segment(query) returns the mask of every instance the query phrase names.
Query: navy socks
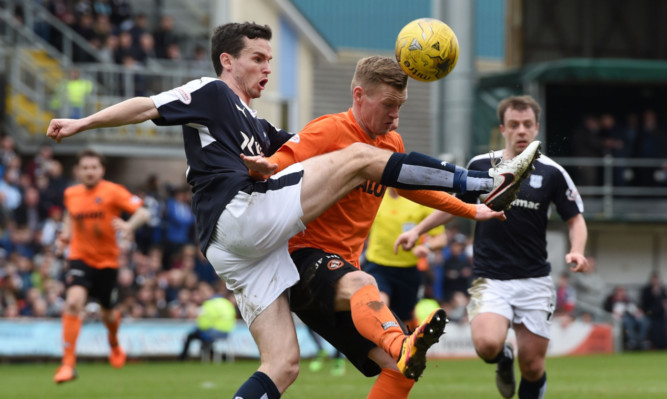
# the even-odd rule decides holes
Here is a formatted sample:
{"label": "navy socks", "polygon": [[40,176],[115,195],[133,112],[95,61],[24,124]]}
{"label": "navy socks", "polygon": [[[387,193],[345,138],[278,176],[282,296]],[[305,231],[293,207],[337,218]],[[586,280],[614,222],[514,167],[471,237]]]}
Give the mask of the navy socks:
{"label": "navy socks", "polygon": [[404,189],[423,189],[443,191],[454,191],[460,193],[471,191],[489,192],[492,185],[492,180],[487,172],[471,171],[420,153],[412,152],[408,154],[395,153],[391,156],[386,166],[380,183],[387,186]]}
{"label": "navy socks", "polygon": [[257,371],[239,388],[234,397],[236,399],[278,399],[281,395],[278,389],[270,378],[265,374],[259,371]]}

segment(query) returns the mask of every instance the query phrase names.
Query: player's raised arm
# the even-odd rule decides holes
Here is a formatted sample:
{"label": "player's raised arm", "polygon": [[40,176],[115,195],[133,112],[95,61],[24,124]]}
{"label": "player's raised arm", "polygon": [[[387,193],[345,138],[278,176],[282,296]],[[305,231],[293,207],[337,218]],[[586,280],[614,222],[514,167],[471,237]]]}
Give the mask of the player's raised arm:
{"label": "player's raised arm", "polygon": [[467,203],[456,197],[448,193],[425,190],[398,190],[400,195],[416,203],[457,216],[478,221],[486,221],[494,218],[503,221],[507,219],[503,211],[495,211],[483,204],[473,204]]}
{"label": "player's raised arm", "polygon": [[588,235],[586,223],[582,214],[579,214],[567,220],[569,236],[571,246],[570,250],[565,256],[566,263],[573,264],[569,269],[575,272],[583,272],[587,271],[589,267],[588,260],[584,254]]}
{"label": "player's raised arm", "polygon": [[427,217],[411,229],[399,235],[394,244],[394,252],[398,254],[398,247],[401,246],[407,251],[412,249],[421,235],[430,230],[440,225],[445,224],[452,220],[456,216],[445,212],[436,210]]}
{"label": "player's raised arm", "polygon": [[81,119],[52,119],[46,133],[47,137],[59,142],[64,138],[74,135],[83,131],[97,128],[114,127],[139,123],[159,117],[159,113],[152,100],[147,97],[135,97],[113,105]]}
{"label": "player's raised arm", "polygon": [[272,163],[265,157],[260,155],[258,156],[248,156],[244,154],[240,154],[240,156],[243,160],[245,164],[249,169],[251,174],[255,179],[262,180],[267,178],[275,172],[278,166],[276,163]]}

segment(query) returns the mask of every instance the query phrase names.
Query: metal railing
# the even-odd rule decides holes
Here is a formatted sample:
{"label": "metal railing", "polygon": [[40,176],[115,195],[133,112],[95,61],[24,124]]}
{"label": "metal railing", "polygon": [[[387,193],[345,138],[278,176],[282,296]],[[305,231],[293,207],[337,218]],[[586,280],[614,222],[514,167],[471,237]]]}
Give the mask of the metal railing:
{"label": "metal railing", "polygon": [[[620,219],[652,222],[657,221],[667,221],[667,179],[660,179],[661,176],[667,176],[667,160],[642,158],[617,158],[609,155],[600,158],[582,157],[559,157],[553,159],[568,170],[576,184],[578,172],[587,169],[593,168],[599,178],[599,183],[590,185],[577,184],[577,188],[584,200],[586,213],[594,218],[602,220],[616,220]],[[639,186],[631,180],[625,181],[619,178],[624,172],[635,176],[643,170],[650,170],[655,177],[650,186]]]}
{"label": "metal railing", "polygon": [[[54,16],[46,9],[34,1],[4,0],[0,2],[0,20],[13,28],[7,31],[9,42],[20,44],[39,43],[43,47],[49,49],[49,54],[64,64],[70,63],[73,59],[75,48],[86,53],[88,57],[98,61],[103,61],[97,50],[70,27]],[[35,27],[40,25],[61,35],[61,50],[55,49],[35,33]],[[16,6],[20,6],[23,23],[16,20],[13,10]]]}
{"label": "metal railing", "polygon": [[[86,115],[131,97],[152,95],[176,87],[196,78],[214,75],[211,66],[203,67],[195,63],[184,61],[154,60],[131,67],[105,62],[74,64],[71,57],[74,44],[97,54],[96,50],[67,27],[48,13],[45,9],[32,5],[38,14],[33,18],[40,18],[52,22],[51,27],[63,31],[64,43],[64,52],[60,52],[36,34],[31,27],[35,21],[21,23],[13,14],[13,6],[19,2],[0,0],[0,41],[5,43],[0,54],[0,62],[6,67],[7,87],[6,95],[15,111],[4,118],[4,129],[13,135],[20,151],[27,153],[34,153],[47,141],[42,123],[23,125],[17,116],[20,110],[24,121],[26,113],[37,113],[30,116],[43,122],[51,113],[56,117],[71,117],[73,108],[63,91],[69,69],[78,68],[82,78],[93,82],[93,90],[88,96],[84,109],[80,110],[82,115]],[[151,121],[119,128],[98,129],[87,134],[73,137],[57,147],[57,151],[63,153],[75,153],[83,146],[105,147],[105,153],[119,155],[136,155],[139,149],[159,155],[182,154],[182,136],[180,126],[157,128]],[[294,103],[274,92],[266,92],[259,106],[270,107],[280,110],[292,108]],[[44,66],[39,66],[30,55],[41,51],[54,60],[55,73],[45,73]],[[60,81],[53,79],[54,75],[63,77]],[[24,6],[31,2],[21,2]],[[19,110],[15,107],[27,108]]]}

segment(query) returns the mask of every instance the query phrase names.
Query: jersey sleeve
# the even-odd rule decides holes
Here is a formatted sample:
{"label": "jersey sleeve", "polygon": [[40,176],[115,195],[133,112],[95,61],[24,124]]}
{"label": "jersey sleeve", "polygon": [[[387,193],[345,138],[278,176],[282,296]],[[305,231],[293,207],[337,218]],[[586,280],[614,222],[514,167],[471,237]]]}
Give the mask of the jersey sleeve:
{"label": "jersey sleeve", "polygon": [[566,221],[580,213],[583,213],[583,201],[574,183],[568,173],[563,169],[561,169],[557,171],[556,170],[554,179],[555,183],[554,186],[555,193],[553,201],[557,211],[561,218]]}
{"label": "jersey sleeve", "polygon": [[336,134],[336,122],[325,119],[321,119],[315,123],[312,122],[308,125],[298,134],[293,136],[275,153],[268,159],[278,164],[277,173],[294,163],[303,161],[314,156],[330,152],[336,149],[330,143],[337,142],[335,137],[331,137]]}
{"label": "jersey sleeve", "polygon": [[423,190],[397,190],[400,195],[422,205],[449,213],[456,216],[464,217],[470,219],[474,219],[477,211],[476,206],[473,204],[466,203],[455,197],[447,193],[437,191]]}
{"label": "jersey sleeve", "polygon": [[188,82],[184,85],[161,93],[150,97],[161,115],[152,121],[159,126],[166,126],[181,125],[191,123],[198,123],[206,125],[210,119],[211,115],[218,115],[220,108],[218,102],[222,88],[209,80],[203,78]]}
{"label": "jersey sleeve", "polygon": [[143,205],[143,201],[137,196],[128,191],[126,188],[120,185],[116,185],[113,189],[114,197],[114,203],[121,211],[132,214],[139,208]]}

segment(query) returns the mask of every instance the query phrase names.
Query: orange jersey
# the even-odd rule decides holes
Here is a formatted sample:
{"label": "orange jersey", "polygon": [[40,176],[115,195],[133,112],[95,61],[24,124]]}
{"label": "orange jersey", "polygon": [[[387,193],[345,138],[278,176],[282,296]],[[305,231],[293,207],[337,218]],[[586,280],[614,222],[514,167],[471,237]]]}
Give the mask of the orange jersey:
{"label": "orange jersey", "polygon": [[[386,188],[378,183],[367,181],[350,192],[308,225],[304,232],[293,237],[289,242],[290,252],[305,247],[316,248],[337,254],[358,267],[363,247],[380,205]],[[283,145],[269,160],[278,164],[279,171],[294,163],[322,154],[338,150],[356,142],[360,142],[396,152],[404,152],[404,146],[401,136],[393,131],[383,136],[379,136],[374,140],[369,137],[356,122],[350,109],[348,112],[323,116],[310,122],[298,135]],[[420,203],[459,215],[470,217],[470,206],[474,217],[474,205],[465,204],[448,194],[439,192],[399,190],[400,194],[413,199],[421,198]],[[453,204],[460,207],[459,213],[445,204]]]}
{"label": "orange jersey", "polygon": [[69,253],[69,260],[81,260],[91,267],[100,268],[118,268],[118,258],[120,253],[116,239],[116,233],[112,226],[112,220],[120,216],[123,212],[134,213],[142,204],[142,200],[129,192],[125,187],[102,179],[94,188],[88,189],[81,184],[67,188],[64,193],[64,204],[69,214],[71,229]]}

